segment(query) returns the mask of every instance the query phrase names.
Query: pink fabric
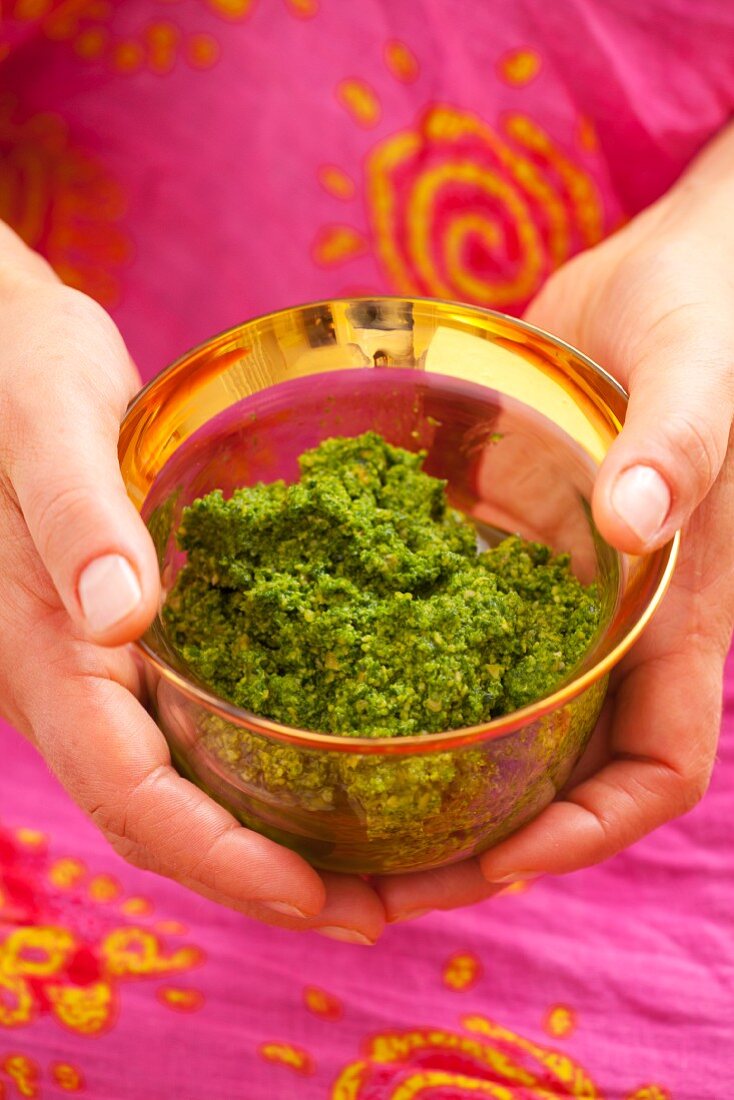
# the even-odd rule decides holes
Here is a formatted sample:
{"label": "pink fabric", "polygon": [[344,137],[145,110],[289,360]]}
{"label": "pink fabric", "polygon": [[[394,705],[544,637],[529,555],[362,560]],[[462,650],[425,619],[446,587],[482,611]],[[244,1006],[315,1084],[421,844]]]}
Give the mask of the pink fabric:
{"label": "pink fabric", "polygon": [[[10,0],[0,36],[0,214],[52,260],[62,276],[110,307],[146,377],[211,333],[262,311],[344,292],[401,291],[466,299],[518,312],[555,265],[598,240],[662,192],[734,107],[734,10],[728,0],[659,0],[655,3],[524,0],[365,0],[358,5],[326,0],[129,0]],[[9,727],[0,734],[0,1097],[84,1095],[100,1100],[192,1098],[377,1100],[495,1095],[486,1082],[508,1082],[512,1096],[602,1096],[610,1100],[720,1100],[734,1094],[730,1044],[734,1019],[734,865],[729,824],[734,771],[731,680],[720,762],[704,805],[604,866],[560,881],[540,881],[467,911],[432,915],[409,927],[396,926],[372,952],[260,927],[119,861]]]}
{"label": "pink fabric", "polygon": [[[0,122],[0,146],[5,154],[0,208],[34,245],[48,252],[65,276],[109,303],[146,377],[213,332],[273,308],[353,290],[413,290],[519,310],[553,265],[610,230],[666,189],[703,142],[723,124],[734,105],[734,10],[728,0],[659,0],[655,3],[527,0],[365,0],[359,5],[326,0],[127,0],[108,6],[99,0],[10,0]],[[475,231],[467,234],[458,271],[488,284],[482,288],[448,273],[441,255],[455,214],[469,212],[499,238],[493,245]],[[419,218],[412,186],[438,165],[451,165],[431,216]],[[396,268],[388,259],[391,243],[404,255],[407,223],[422,225],[431,245],[423,273],[415,252]],[[444,130],[462,123],[467,133],[453,140],[436,135],[436,110],[451,108]],[[389,228],[379,226],[379,202],[386,189],[396,202]],[[483,170],[491,183],[461,182],[457,163]],[[523,182],[521,157],[536,167],[536,183]],[[395,140],[412,133],[419,147],[410,155]],[[328,187],[322,171],[329,166],[345,174]],[[377,165],[389,152],[397,162],[391,172]],[[18,16],[43,10],[36,23]]]}
{"label": "pink fabric", "polygon": [[[53,1062],[66,1062],[77,1070],[93,1100],[161,1100],[224,1097],[234,1099],[398,1100],[398,1085],[438,1066],[451,1075],[512,1082],[499,1063],[489,1070],[487,1051],[498,1050],[546,1081],[547,1095],[627,1100],[723,1100],[734,1094],[731,1048],[734,996],[734,850],[731,843],[731,795],[734,784],[734,668],[731,664],[720,758],[710,792],[698,809],[603,866],[558,880],[541,880],[468,910],[428,916],[409,926],[395,925],[372,950],[337,944],[313,934],[295,935],[259,926],[150,874],[131,869],[119,859],[50,778],[36,756],[7,728],[0,736],[2,806],[3,936],[30,926],[37,959],[50,950],[38,927],[65,929],[75,938],[70,960],[45,979],[22,974],[22,961],[0,966],[0,1012],[17,1003],[19,986],[31,997],[31,1018],[0,1029],[0,1068],[12,1052],[37,1065],[41,1098],[67,1095],[53,1083]],[[62,1004],[49,998],[49,988],[95,990],[91,1004],[81,1005],[64,1021]],[[468,1100],[478,1093],[456,1081],[451,1088],[417,1091],[420,1100]],[[156,938],[141,945],[139,932],[122,949],[107,937],[118,929],[142,929]],[[558,1052],[559,1078],[522,1042]],[[483,1019],[507,1029],[511,1038],[482,1035]],[[520,1100],[542,1095],[515,1083]],[[12,834],[18,828],[42,829],[44,836]],[[417,1033],[412,1044],[396,1042],[405,1033]],[[350,1093],[344,1079],[359,1082]]]}

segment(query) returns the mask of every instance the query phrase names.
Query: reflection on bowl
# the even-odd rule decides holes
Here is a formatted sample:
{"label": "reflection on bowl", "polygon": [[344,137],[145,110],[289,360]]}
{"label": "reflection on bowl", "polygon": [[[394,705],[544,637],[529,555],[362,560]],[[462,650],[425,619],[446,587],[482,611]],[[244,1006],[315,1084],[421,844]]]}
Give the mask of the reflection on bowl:
{"label": "reflection on bowl", "polygon": [[589,502],[596,470],[622,425],[626,395],[610,377],[573,349],[516,320],[474,308],[430,301],[385,298],[326,302],[269,315],[214,338],[159,375],[134,401],[122,426],[119,457],[128,492],[147,522],[157,548],[165,594],[185,561],[174,540],[184,506],[216,487],[224,491],[277,478],[296,480],[298,455],[332,435],[353,436],[372,428],[396,446],[427,452],[425,471],[447,480],[449,500],[475,522],[481,543],[515,532],[572,555],[573,570],[585,584],[595,580],[601,594],[603,623],[580,668],[551,695],[521,710],[470,729],[392,739],[340,737],[282,727],[217,697],[184,666],[157,619],[140,643],[154,711],[178,768],[245,824],[297,850],[318,867],[362,873],[393,872],[439,866],[487,848],[535,816],[561,789],[591,734],[603,701],[609,672],[637,637],[662,598],[674,565],[677,540],[643,559],[617,553],[602,540],[593,524]]}

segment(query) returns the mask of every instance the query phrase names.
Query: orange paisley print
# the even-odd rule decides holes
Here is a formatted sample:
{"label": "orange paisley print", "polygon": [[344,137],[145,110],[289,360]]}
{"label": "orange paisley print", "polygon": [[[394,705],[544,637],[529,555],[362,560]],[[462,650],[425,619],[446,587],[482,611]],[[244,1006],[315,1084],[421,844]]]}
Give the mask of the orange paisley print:
{"label": "orange paisley print", "polygon": [[0,101],[0,219],[10,225],[29,246],[45,255],[64,282],[93,296],[106,306],[114,305],[120,294],[119,273],[131,258],[131,244],[121,225],[125,204],[123,193],[116,183],[108,178],[97,163],[74,147],[63,121],[54,114],[46,113],[23,117],[11,96],[1,96]]}
{"label": "orange paisley print", "polygon": [[[171,13],[171,0],[157,0],[149,5],[144,22],[131,34],[128,28],[124,34],[117,31],[117,7],[104,0],[8,0],[6,18],[22,26],[34,22],[47,40],[71,48],[79,61],[101,65],[124,76],[145,70],[164,77],[181,64],[197,69],[209,69],[218,62],[221,50],[220,40],[206,30],[187,31],[179,22],[168,17]],[[259,0],[200,0],[197,22],[206,25],[211,23],[211,16],[227,23],[237,23],[248,19]],[[311,20],[318,12],[318,0],[283,0],[285,12],[299,21]],[[0,40],[0,63],[9,55],[10,46]]]}
{"label": "orange paisley print", "polygon": [[517,310],[529,300],[549,273],[579,249],[596,243],[605,234],[600,196],[591,177],[570,159],[540,126],[524,115],[514,114],[503,119],[500,133],[474,114],[443,104],[427,109],[417,124],[378,143],[366,162],[366,193],[374,250],[390,286],[397,292],[466,300],[488,307]]}

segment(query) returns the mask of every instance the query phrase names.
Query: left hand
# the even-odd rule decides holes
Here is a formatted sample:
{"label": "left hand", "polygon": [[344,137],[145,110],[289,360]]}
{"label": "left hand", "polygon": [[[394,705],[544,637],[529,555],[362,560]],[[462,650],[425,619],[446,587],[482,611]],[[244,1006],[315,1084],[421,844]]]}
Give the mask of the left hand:
{"label": "left hand", "polygon": [[313,929],[338,940],[372,943],[384,927],[384,911],[378,896],[361,877],[316,872],[301,856],[240,825],[229,813],[173,769],[166,740],[142,705],[144,693],[138,666],[126,645],[142,632],[155,613],[159,598],[158,563],[149,533],[126,494],[116,454],[120,421],[139,380],[118,330],[99,305],[76,290],[63,286],[48,265],[0,222],[0,528],[0,716],[8,718],[37,749],[69,793],[127,862],[165,875],[214,900],[264,922],[290,928]]}
{"label": "left hand", "polygon": [[665,822],[691,809],[705,793],[714,760],[720,724],[723,669],[734,622],[734,457],[728,443],[734,407],[734,180],[731,170],[734,130],[716,141],[679,186],[608,240],[573,260],[552,277],[527,311],[527,319],[581,349],[612,373],[631,392],[626,424],[599,471],[592,500],[595,520],[604,538],[621,550],[637,554],[657,548],[683,527],[682,553],[669,592],[649,628],[615,672],[600,723],[589,748],[565,792],[532,822],[484,855],[443,869],[384,879],[376,883],[390,920],[409,919],[431,909],[447,909],[481,900],[517,880],[578,870],[614,855]]}

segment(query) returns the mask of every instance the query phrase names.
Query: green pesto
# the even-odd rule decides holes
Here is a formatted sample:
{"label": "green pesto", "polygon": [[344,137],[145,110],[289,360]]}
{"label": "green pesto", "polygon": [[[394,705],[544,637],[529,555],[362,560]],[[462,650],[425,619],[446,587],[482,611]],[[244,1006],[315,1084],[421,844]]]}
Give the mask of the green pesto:
{"label": "green pesto", "polygon": [[[274,482],[236,490],[228,501],[216,490],[185,509],[177,543],[189,555],[163,610],[169,637],[189,667],[219,695],[252,712],[287,725],[346,736],[391,737],[437,732],[473,725],[517,709],[552,691],[578,665],[600,622],[600,605],[595,586],[584,588],[570,571],[568,555],[553,556],[547,547],[511,536],[496,547],[478,553],[475,528],[447,504],[445,483],[422,472],[424,456],[394,447],[372,432],[356,438],[327,440],[301,457],[299,483]],[[406,797],[435,801],[455,778],[449,753],[401,761],[359,757],[340,779],[361,804],[375,802],[382,822],[404,811]],[[247,757],[269,790],[298,788],[302,799],[310,788],[317,802],[330,799],[329,784],[316,766],[305,775],[300,750],[281,747]]]}

